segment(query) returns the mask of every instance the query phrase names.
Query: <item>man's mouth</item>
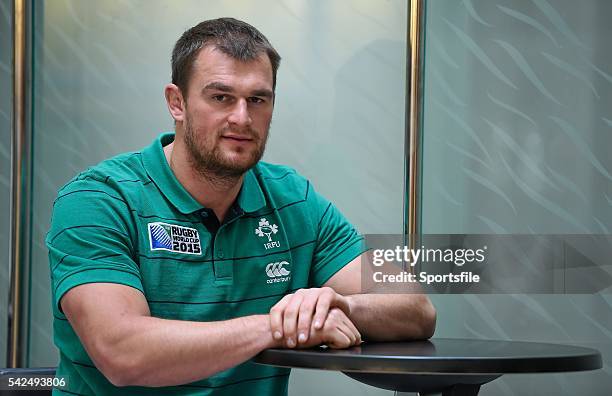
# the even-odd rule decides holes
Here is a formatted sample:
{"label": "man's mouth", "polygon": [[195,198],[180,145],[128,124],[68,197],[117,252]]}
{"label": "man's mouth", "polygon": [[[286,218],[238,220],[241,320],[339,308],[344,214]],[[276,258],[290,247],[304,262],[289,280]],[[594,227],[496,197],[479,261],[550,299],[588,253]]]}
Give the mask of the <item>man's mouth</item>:
{"label": "man's mouth", "polygon": [[235,135],[231,134],[229,135],[223,135],[220,137],[233,141],[240,142],[244,142],[253,141],[253,138],[249,136],[241,135]]}

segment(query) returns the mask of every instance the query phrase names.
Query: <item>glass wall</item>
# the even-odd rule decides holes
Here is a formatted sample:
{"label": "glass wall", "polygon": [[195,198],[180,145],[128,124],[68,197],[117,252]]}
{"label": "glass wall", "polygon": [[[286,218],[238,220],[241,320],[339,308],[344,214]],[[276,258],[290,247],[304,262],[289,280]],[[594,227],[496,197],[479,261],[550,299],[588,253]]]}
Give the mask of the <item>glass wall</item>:
{"label": "glass wall", "polygon": [[[43,242],[48,227],[52,203],[59,188],[78,172],[110,156],[147,145],[161,132],[172,129],[172,121],[165,106],[162,86],[170,81],[170,55],[173,44],[186,29],[205,19],[226,16],[242,19],[257,27],[267,36],[283,57],[278,77],[276,106],[265,160],[290,165],[310,179],[317,189],[335,203],[363,233],[402,233],[403,190],[407,7],[406,0],[375,2],[363,0],[339,1],[206,1],[159,1],[118,1],[90,2],[67,0],[34,3],[34,177],[31,328],[29,362],[31,366],[56,365],[57,353],[52,343],[49,280],[47,252]],[[386,394],[390,393],[359,384],[340,374],[298,370],[291,376],[291,394]]]}
{"label": "glass wall", "polygon": [[[535,0],[531,1],[473,0],[460,1],[427,0],[424,108],[423,196],[423,229],[424,233],[563,234],[609,233],[612,228],[612,158],[609,153],[612,142],[612,54],[607,40],[612,34],[612,3],[606,0],[592,0],[578,4],[571,0]],[[608,395],[612,386],[612,300],[609,293],[592,295],[497,295],[435,296],[439,314],[437,336],[546,341],[589,346],[601,350],[605,368],[595,372],[552,375],[505,376],[482,388],[482,395],[503,395],[572,394]]]}
{"label": "glass wall", "polygon": [[0,290],[4,291],[0,295],[0,367],[4,367],[7,357],[7,312],[9,294],[8,290],[10,285],[9,276],[9,261],[10,231],[11,227],[9,214],[11,210],[10,203],[11,188],[10,184],[11,174],[11,161],[10,156],[11,144],[12,94],[12,81],[13,77],[12,68],[13,35],[12,30],[12,0],[0,0],[0,92],[4,93],[0,98],[0,141],[4,142],[0,146]]}

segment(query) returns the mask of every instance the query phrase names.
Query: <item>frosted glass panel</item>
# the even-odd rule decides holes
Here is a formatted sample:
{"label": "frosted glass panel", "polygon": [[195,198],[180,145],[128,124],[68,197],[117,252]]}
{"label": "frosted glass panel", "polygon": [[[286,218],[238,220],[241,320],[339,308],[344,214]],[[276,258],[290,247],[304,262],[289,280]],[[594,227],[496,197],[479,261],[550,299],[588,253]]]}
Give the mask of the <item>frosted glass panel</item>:
{"label": "frosted glass panel", "polygon": [[[612,34],[612,3],[606,0],[594,0],[578,3],[571,0],[469,0],[461,1],[427,0],[423,177],[423,229],[425,233],[609,233],[612,228],[612,158],[609,153],[612,146],[612,59],[608,39]],[[434,296],[439,315],[437,336],[549,341],[595,347],[603,353],[605,368],[596,372],[549,375],[505,376],[482,388],[481,395],[532,395],[545,394],[568,395],[607,395],[612,387],[611,297],[607,295],[564,296],[519,295]]]}
{"label": "frosted glass panel", "polygon": [[429,0],[428,4],[425,97],[425,177],[423,215],[426,220],[423,232],[570,233],[611,233],[612,227],[612,158],[608,153],[612,143],[612,54],[609,50],[608,38],[612,32],[609,18],[612,13],[612,3],[605,0],[584,2],[580,7],[572,0],[496,1],[449,2],[442,0]]}
{"label": "frosted glass panel", "polygon": [[[320,192],[332,200],[363,233],[400,233],[402,229],[406,53],[407,3],[402,0],[381,2],[361,1],[188,1],[121,1],[87,2],[75,1],[35,2],[35,79],[34,235],[32,329],[30,344],[30,365],[55,365],[57,357],[52,343],[47,254],[43,243],[54,198],[59,187],[81,170],[114,154],[143,147],[162,131],[173,129],[164,101],[163,87],[170,79],[170,55],[173,44],[186,29],[205,19],[230,15],[253,24],[265,34],[283,57],[278,77],[276,106],[265,160],[290,165],[309,178]],[[309,382],[310,393],[318,394],[317,385]],[[339,381],[351,381],[338,374]]]}
{"label": "frosted glass panel", "polygon": [[0,146],[0,291],[5,291],[0,294],[0,367],[4,366],[6,359],[7,321],[9,277],[10,216],[10,199],[11,189],[10,185],[11,171],[10,148],[11,136],[12,101],[12,44],[12,0],[0,0],[0,91],[5,94],[0,95],[0,141],[4,142]]}

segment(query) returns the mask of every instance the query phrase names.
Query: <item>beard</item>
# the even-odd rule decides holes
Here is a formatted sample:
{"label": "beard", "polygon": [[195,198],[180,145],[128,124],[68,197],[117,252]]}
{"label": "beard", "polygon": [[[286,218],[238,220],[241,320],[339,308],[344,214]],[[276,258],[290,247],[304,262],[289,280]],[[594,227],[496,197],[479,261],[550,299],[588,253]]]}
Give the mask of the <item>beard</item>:
{"label": "beard", "polygon": [[229,126],[216,132],[215,136],[209,137],[203,135],[201,139],[197,139],[197,132],[193,129],[190,117],[188,115],[185,121],[185,145],[188,152],[192,167],[200,174],[208,179],[213,179],[219,181],[225,181],[234,180],[240,177],[257,163],[262,157],[264,153],[268,135],[268,130],[261,139],[257,132],[250,128],[243,132],[242,135],[246,135],[253,139],[255,147],[254,149],[250,147],[245,148],[241,147],[237,149],[242,158],[236,159],[232,159],[230,154],[224,152],[219,143],[215,144],[215,140],[220,138],[220,136],[230,130]]}

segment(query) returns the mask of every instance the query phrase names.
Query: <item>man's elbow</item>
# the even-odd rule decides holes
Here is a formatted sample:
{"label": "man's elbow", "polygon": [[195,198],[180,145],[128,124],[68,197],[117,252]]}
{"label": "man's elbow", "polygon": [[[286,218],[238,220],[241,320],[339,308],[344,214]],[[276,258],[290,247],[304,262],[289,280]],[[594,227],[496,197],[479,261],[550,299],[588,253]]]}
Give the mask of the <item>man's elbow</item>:
{"label": "man's elbow", "polygon": [[405,330],[409,332],[408,338],[414,340],[423,340],[431,338],[434,334],[435,331],[437,314],[435,308],[427,296],[423,294],[416,295],[416,300],[414,300],[411,309],[410,307],[411,316],[415,319],[409,323],[409,328]]}
{"label": "man's elbow", "polygon": [[112,348],[97,346],[94,351],[90,355],[96,366],[108,381],[115,386],[120,387],[137,385],[141,385],[143,374],[143,364],[140,363],[136,354],[130,354],[122,353]]}
{"label": "man's elbow", "polygon": [[145,361],[141,361],[128,357],[117,358],[105,365],[104,369],[100,368],[100,370],[110,383],[117,387],[137,386],[156,387],[179,385],[172,382],[164,382],[168,379],[159,375],[153,367]]}
{"label": "man's elbow", "polygon": [[117,387],[123,387],[132,386],[136,385],[133,375],[127,371],[124,371],[112,369],[106,370],[101,370],[103,374],[109,382],[113,385]]}
{"label": "man's elbow", "polygon": [[[174,386],[183,384],[182,380],[177,380],[177,376],[172,373],[172,368],[163,369],[160,365],[152,363],[149,355],[124,352],[108,352],[103,354],[98,353],[94,362],[96,366],[108,381],[116,387],[136,386],[156,388],[157,387]],[[203,379],[213,375],[218,371],[211,364],[211,370],[203,373],[196,379]]]}
{"label": "man's elbow", "polygon": [[436,310],[429,298],[425,297],[425,302],[423,308],[421,332],[422,330],[422,339],[429,339],[434,335],[436,326],[437,314]]}
{"label": "man's elbow", "polygon": [[110,383],[117,387],[133,386],[137,384],[138,380],[137,369],[128,363],[117,361],[120,359],[110,359],[113,360],[105,364],[101,364],[99,368],[102,373]]}

